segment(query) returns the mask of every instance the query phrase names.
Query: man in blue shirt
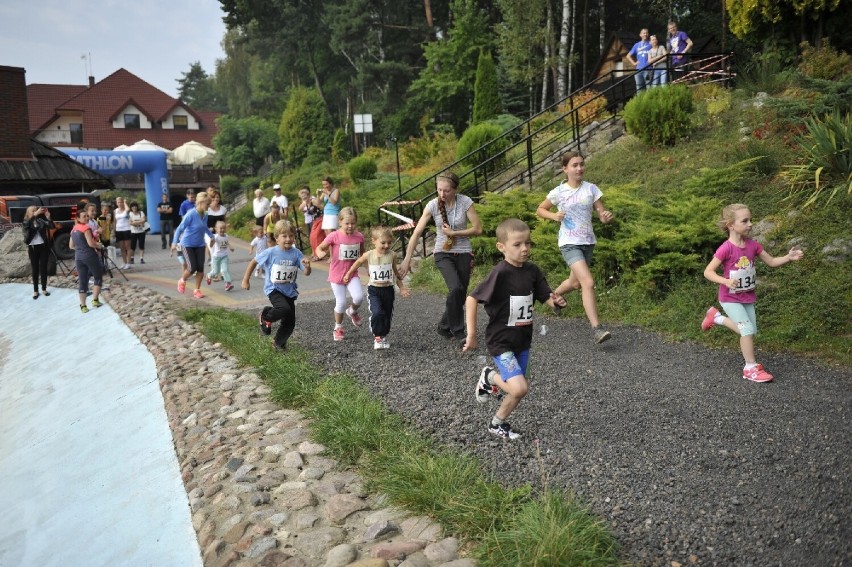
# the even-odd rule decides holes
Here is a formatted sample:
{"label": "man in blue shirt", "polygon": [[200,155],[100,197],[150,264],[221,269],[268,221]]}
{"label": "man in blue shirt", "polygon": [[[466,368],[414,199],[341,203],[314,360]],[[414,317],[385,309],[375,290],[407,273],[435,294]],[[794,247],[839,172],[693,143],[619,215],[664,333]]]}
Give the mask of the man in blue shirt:
{"label": "man in blue shirt", "polygon": [[179,210],[179,215],[182,221],[187,212],[195,207],[195,195],[193,189],[188,189],[186,193],[186,200],[181,203]]}
{"label": "man in blue shirt", "polygon": [[648,53],[651,48],[649,37],[649,32],[647,28],[643,28],[640,32],[640,41],[634,45],[627,55],[628,60],[633,64],[636,69],[635,80],[637,93],[650,86],[650,78],[647,73],[648,61]]}

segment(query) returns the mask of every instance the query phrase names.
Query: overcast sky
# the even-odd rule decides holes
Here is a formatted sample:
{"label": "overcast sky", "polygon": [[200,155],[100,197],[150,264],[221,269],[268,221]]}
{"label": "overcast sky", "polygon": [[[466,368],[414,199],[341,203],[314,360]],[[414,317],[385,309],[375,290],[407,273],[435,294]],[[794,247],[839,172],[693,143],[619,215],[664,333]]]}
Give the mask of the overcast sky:
{"label": "overcast sky", "polygon": [[26,68],[26,83],[73,84],[88,84],[89,69],[98,82],[122,67],[173,97],[177,97],[178,80],[189,70],[191,62],[198,61],[209,75],[215,73],[215,60],[225,58],[220,45],[225,29],[218,0],[144,0],[133,2],[122,0],[0,0],[0,65]]}

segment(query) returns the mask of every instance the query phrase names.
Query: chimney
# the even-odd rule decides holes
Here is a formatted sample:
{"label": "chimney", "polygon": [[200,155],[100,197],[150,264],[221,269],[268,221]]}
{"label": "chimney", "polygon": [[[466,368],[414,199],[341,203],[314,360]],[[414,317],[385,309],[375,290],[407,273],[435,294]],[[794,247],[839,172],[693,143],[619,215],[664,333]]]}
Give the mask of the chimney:
{"label": "chimney", "polygon": [[30,135],[27,95],[25,81],[25,69],[18,67],[0,66],[0,125],[0,159],[33,160]]}
{"label": "chimney", "polygon": [[90,75],[88,78],[89,88],[93,87],[95,84],[95,79],[94,77]]}

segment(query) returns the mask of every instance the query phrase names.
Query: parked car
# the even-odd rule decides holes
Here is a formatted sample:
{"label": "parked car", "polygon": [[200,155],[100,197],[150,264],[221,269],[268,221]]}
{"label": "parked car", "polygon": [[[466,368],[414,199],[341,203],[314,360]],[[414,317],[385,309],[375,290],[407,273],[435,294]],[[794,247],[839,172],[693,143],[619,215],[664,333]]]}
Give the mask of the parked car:
{"label": "parked car", "polygon": [[77,206],[81,203],[94,202],[100,211],[100,199],[97,195],[90,193],[56,193],[58,194],[0,196],[0,238],[10,229],[17,226],[21,226],[26,210],[29,206],[46,207],[50,212],[51,218],[56,225],[51,234],[52,248],[57,257],[62,260],[74,258],[74,251],[69,247],[70,234],[76,218]]}

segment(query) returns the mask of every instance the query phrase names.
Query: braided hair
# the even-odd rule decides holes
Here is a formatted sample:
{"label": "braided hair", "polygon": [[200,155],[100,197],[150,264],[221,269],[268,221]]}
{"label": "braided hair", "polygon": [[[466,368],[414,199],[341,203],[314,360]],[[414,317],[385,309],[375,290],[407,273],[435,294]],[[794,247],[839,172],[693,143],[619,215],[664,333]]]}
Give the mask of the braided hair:
{"label": "braided hair", "polygon": [[[458,188],[459,182],[460,180],[456,174],[452,172],[447,172],[437,176],[437,178],[449,181],[453,188]],[[448,216],[445,202],[439,198],[437,203],[439,212],[442,219],[442,223],[448,225],[452,229]],[[455,236],[447,236],[442,248],[446,251],[452,249],[455,243]]]}

